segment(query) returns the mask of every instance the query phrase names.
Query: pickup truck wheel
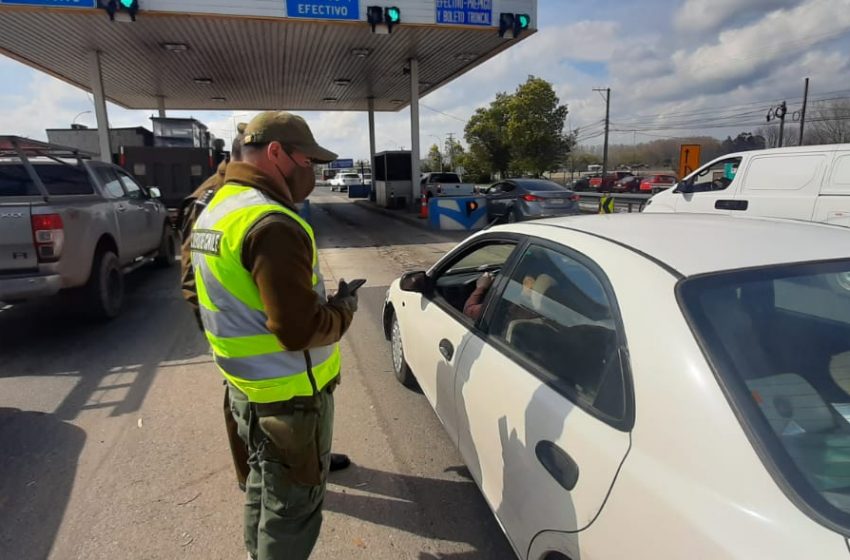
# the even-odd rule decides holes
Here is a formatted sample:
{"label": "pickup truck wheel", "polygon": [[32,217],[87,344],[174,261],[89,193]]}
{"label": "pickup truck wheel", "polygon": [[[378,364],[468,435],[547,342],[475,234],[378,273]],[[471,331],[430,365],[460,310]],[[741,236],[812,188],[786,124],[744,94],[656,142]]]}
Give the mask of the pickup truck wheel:
{"label": "pickup truck wheel", "polygon": [[397,316],[393,313],[391,329],[391,340],[393,367],[395,376],[398,381],[407,388],[414,389],[418,388],[418,384],[414,376],[405,359],[403,349],[401,334]]}
{"label": "pickup truck wheel", "polygon": [[106,250],[96,255],[89,280],[84,289],[85,311],[94,318],[100,320],[109,320],[118,316],[123,305],[124,295],[124,282],[123,275],[120,269],[117,255],[111,251]]}
{"label": "pickup truck wheel", "polygon": [[175,265],[177,250],[177,242],[174,230],[170,227],[166,226],[164,229],[160,245],[155,261],[156,266],[163,268],[169,268]]}

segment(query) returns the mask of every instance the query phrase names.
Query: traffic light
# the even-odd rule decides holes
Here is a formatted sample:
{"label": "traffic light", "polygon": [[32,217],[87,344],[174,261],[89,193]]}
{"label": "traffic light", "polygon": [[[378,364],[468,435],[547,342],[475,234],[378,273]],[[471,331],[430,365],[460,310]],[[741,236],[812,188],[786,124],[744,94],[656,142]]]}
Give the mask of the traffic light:
{"label": "traffic light", "polygon": [[397,24],[401,23],[401,13],[399,7],[386,7],[384,13],[384,17],[389,33],[393,32],[392,31],[392,27]]}
{"label": "traffic light", "polygon": [[114,21],[116,13],[123,11],[127,13],[132,21],[135,21],[139,6],[138,0],[98,0],[98,6],[103,9],[108,13],[110,20]]}
{"label": "traffic light", "polygon": [[370,25],[373,33],[377,32],[381,33],[385,26],[387,33],[391,33],[393,26],[401,23],[401,12],[399,8],[394,6],[389,7],[373,6],[367,6],[367,21]]}
{"label": "traffic light", "polygon": [[529,29],[531,22],[531,18],[528,14],[506,13],[501,13],[499,23],[499,36],[503,38],[507,35],[511,38],[515,39],[519,37],[523,31]]}

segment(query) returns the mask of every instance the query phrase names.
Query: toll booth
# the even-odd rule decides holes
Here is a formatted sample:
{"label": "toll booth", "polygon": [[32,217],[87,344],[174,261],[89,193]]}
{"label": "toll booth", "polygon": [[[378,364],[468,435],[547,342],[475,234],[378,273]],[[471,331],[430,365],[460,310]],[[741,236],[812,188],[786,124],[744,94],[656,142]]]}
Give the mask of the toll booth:
{"label": "toll booth", "polygon": [[410,208],[418,196],[413,190],[411,151],[387,151],[376,153],[372,179],[375,190],[376,201],[378,205],[387,208]]}

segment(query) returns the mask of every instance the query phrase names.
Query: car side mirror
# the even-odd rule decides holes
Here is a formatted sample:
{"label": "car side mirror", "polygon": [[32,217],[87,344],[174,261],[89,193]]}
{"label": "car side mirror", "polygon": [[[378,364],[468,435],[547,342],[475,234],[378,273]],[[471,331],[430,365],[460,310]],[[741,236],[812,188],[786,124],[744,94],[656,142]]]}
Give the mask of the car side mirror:
{"label": "car side mirror", "polygon": [[162,194],[159,188],[155,187],[152,187],[147,190],[151,199],[160,199],[162,198]]}
{"label": "car side mirror", "polygon": [[426,294],[430,287],[430,282],[426,272],[422,271],[412,272],[406,273],[401,277],[400,284],[401,291]]}

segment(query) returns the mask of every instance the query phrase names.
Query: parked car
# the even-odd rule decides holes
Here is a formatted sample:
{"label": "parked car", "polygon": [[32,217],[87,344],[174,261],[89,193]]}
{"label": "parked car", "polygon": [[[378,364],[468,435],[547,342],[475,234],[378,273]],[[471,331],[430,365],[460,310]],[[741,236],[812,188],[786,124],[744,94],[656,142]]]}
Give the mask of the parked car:
{"label": "parked car", "polygon": [[73,295],[87,313],[99,318],[113,318],[119,314],[123,301],[123,273],[153,260],[164,267],[174,266],[177,252],[177,237],[157,188],[146,189],[119,166],[85,159],[83,153],[58,146],[12,136],[0,136],[0,301],[12,303],[53,295],[61,291]]}
{"label": "parked car", "polygon": [[360,174],[361,184],[366,185],[371,185],[372,183],[372,177],[371,173]]}
{"label": "parked car", "polygon": [[579,214],[580,210],[578,202],[579,198],[575,193],[558,184],[548,180],[536,179],[509,179],[490,186],[485,192],[488,209],[488,220],[492,222],[496,220],[511,223],[525,220],[556,216]]}
{"label": "parked car", "polygon": [[[394,374],[406,386],[418,386],[436,412],[520,559],[606,558],[653,559],[705,558],[795,560],[802,558],[847,559],[850,508],[850,231],[791,221],[704,216],[630,214],[563,218],[495,227],[468,238],[427,271],[408,273],[389,287],[383,314],[385,335],[391,343]],[[477,320],[464,313],[465,304],[483,271],[496,275]]]}
{"label": "parked car", "polygon": [[600,192],[610,192],[612,189],[615,182],[627,177],[632,176],[632,173],[627,171],[617,171],[615,172],[606,174],[604,178],[600,175],[591,179],[590,184],[591,189]]}
{"label": "parked car", "polygon": [[701,167],[671,189],[658,193],[647,202],[644,212],[665,212],[712,213],[778,217],[850,226],[850,144],[797,147],[752,151],[723,156]]}
{"label": "parked car", "polygon": [[637,193],[640,189],[640,185],[644,177],[632,175],[621,178],[614,183],[612,188],[613,192],[624,193]]}
{"label": "parked car", "polygon": [[649,193],[655,194],[656,193],[673,187],[677,181],[676,177],[671,175],[652,175],[643,178],[639,186],[639,191],[644,194]]}
{"label": "parked car", "polygon": [[339,191],[343,192],[347,191],[349,186],[362,184],[362,179],[358,173],[344,172],[346,173],[339,173],[329,181],[332,191]]}
{"label": "parked car", "polygon": [[421,176],[420,183],[420,192],[428,198],[435,196],[461,196],[474,194],[474,185],[470,183],[463,183],[459,175],[456,173],[440,172],[442,173],[425,173]]}
{"label": "parked car", "polygon": [[590,184],[590,180],[595,176],[589,175],[587,176],[581,177],[573,182],[571,188],[576,192],[583,192],[591,190]]}

